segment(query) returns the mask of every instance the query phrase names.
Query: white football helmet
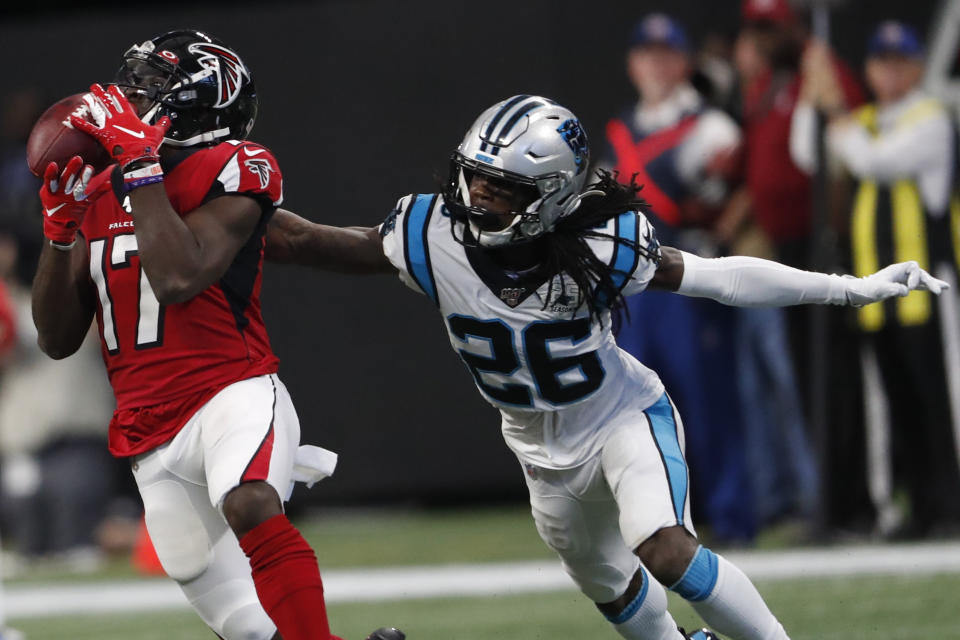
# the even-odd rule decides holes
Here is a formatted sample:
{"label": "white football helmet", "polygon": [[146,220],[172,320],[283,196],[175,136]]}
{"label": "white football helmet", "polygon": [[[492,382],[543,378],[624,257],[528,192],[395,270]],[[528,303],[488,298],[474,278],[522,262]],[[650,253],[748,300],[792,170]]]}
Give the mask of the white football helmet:
{"label": "white football helmet", "polygon": [[[517,95],[488,108],[476,119],[451,159],[450,175],[444,195],[445,203],[454,223],[454,238],[465,244],[491,247],[532,240],[552,230],[559,219],[575,210],[588,172],[589,150],[585,131],[573,113],[549,99],[537,96]],[[484,216],[496,215],[471,204],[469,190],[471,178],[477,173],[513,184],[517,189],[530,189],[534,201],[522,211],[511,212],[514,217],[508,226],[483,224]],[[500,228],[491,232],[491,226]]]}

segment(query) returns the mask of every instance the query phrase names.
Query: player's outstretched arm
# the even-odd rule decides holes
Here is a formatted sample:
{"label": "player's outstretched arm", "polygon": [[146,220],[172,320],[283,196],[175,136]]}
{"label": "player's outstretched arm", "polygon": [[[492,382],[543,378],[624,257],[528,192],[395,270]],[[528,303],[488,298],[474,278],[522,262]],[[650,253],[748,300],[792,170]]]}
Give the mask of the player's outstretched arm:
{"label": "player's outstretched arm", "polygon": [[904,296],[914,289],[926,290],[938,294],[950,285],[933,277],[912,261],[891,265],[869,276],[859,278],[799,270],[773,261],[743,256],[706,259],[665,246],[662,250],[662,261],[650,286],[657,288],[672,290],[683,295],[709,298],[732,306],[785,306],[809,303],[863,305],[897,296]]}
{"label": "player's outstretched arm", "polygon": [[345,228],[313,223],[288,210],[278,209],[272,218],[267,230],[265,256],[267,260],[278,263],[298,264],[335,272],[358,274],[393,273],[395,269],[384,254],[378,228],[349,227]]}

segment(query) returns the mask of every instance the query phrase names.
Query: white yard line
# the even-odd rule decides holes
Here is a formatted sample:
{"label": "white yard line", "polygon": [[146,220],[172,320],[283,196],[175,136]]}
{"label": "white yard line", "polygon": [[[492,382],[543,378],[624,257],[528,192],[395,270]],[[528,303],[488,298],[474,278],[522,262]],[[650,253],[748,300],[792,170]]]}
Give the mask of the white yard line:
{"label": "white yard line", "polygon": [[[328,602],[347,602],[445,597],[460,597],[568,590],[575,588],[556,562],[515,562],[511,563],[467,564],[367,569],[328,570],[324,572],[325,594]],[[866,575],[920,575],[940,573],[960,573],[960,545],[960,541],[947,543],[847,547],[766,552],[733,552],[723,554],[755,580],[777,580]],[[124,613],[188,608],[186,601],[177,587],[165,578],[125,581],[95,582],[73,585],[53,584],[6,587],[3,605],[11,619],[81,614]]]}

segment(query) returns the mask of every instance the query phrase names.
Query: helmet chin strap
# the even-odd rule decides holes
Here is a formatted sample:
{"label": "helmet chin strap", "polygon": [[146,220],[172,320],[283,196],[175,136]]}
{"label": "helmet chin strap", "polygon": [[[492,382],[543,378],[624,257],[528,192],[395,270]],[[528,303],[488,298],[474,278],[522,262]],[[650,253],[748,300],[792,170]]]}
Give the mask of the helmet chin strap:
{"label": "helmet chin strap", "polygon": [[205,132],[184,140],[177,140],[164,137],[164,144],[174,147],[188,147],[197,144],[207,142],[211,142],[227,136],[230,132],[230,128],[223,128]]}
{"label": "helmet chin strap", "polygon": [[480,229],[473,220],[469,221],[471,231],[477,239],[479,245],[489,247],[508,245],[515,236],[514,229],[520,220],[520,216],[515,216],[510,225],[503,229],[496,231],[485,231]]}
{"label": "helmet chin strap", "polygon": [[470,196],[463,169],[461,167],[458,172],[458,184],[460,191],[460,195],[464,203],[467,207],[471,206]]}
{"label": "helmet chin strap", "polygon": [[578,194],[571,198],[569,202],[564,206],[560,216],[560,218],[567,216],[575,212],[579,208],[582,203],[583,199],[589,196],[604,196],[606,192],[599,190],[591,190]]}

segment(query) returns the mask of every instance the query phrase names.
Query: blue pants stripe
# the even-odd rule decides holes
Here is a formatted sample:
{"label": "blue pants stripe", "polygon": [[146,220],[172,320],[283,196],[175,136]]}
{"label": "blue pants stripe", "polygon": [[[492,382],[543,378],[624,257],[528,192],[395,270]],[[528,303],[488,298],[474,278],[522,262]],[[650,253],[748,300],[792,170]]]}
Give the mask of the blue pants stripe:
{"label": "blue pants stripe", "polygon": [[674,510],[677,520],[677,524],[683,524],[684,518],[684,510],[688,488],[688,470],[679,441],[678,427],[674,417],[673,406],[665,392],[655,403],[644,412],[648,419],[653,436],[662,458],[671,492]]}

